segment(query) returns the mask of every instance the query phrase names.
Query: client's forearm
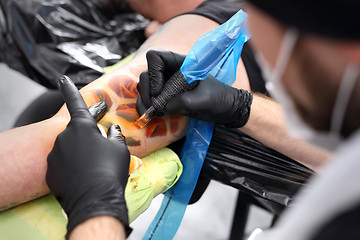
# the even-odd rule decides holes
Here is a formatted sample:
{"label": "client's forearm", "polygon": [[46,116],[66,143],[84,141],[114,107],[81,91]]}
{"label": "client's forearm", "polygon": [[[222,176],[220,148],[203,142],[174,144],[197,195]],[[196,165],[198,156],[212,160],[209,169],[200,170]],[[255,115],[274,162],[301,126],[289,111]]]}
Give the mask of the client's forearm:
{"label": "client's forearm", "polygon": [[46,158],[52,147],[56,136],[65,128],[66,124],[62,119],[53,119],[10,130],[0,133],[0,147],[1,145],[0,158],[0,211],[38,197],[48,193],[48,189],[45,180],[46,166]]}
{"label": "client's forearm", "polygon": [[330,156],[329,152],[309,144],[303,141],[290,136],[286,128],[286,124],[281,106],[271,99],[259,94],[254,94],[251,109],[250,117],[248,123],[242,128],[240,130],[271,148],[297,161],[314,170],[316,170],[323,165]]}

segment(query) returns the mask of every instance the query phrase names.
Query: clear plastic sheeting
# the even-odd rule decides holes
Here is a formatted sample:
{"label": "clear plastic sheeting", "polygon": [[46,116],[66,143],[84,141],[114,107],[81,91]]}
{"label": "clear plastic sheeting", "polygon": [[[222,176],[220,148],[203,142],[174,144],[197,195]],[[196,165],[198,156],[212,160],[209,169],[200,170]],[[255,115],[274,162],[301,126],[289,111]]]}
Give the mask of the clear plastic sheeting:
{"label": "clear plastic sheeting", "polygon": [[213,136],[205,160],[202,171],[201,176],[215,180],[234,187],[251,195],[257,197],[267,200],[271,203],[279,204],[284,207],[289,205],[295,194],[307,181],[314,172],[308,168],[301,164],[271,149],[236,129],[231,129],[216,125],[214,129]]}
{"label": "clear plastic sheeting", "polygon": [[12,68],[20,72],[46,87],[51,88],[57,88],[57,78],[62,75],[68,75],[75,83],[79,87],[86,85],[103,74],[103,68],[116,63],[138,49],[145,39],[144,30],[148,23],[147,19],[138,14],[134,13],[126,6],[125,1],[105,0],[0,0],[0,60]]}

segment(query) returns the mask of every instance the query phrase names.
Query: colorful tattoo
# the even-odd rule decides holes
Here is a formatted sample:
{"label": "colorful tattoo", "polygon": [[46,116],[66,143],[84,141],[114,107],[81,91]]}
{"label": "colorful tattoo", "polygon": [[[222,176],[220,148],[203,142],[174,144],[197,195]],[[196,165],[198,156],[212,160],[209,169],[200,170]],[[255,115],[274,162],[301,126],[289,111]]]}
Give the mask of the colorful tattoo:
{"label": "colorful tattoo", "polygon": [[[132,80],[128,75],[114,75],[107,83],[106,88],[104,85],[102,89],[91,90],[96,95],[97,101],[105,101],[110,111],[99,122],[106,130],[113,124],[118,124],[122,127],[126,127],[125,136],[127,145],[132,147],[141,145],[141,135],[138,135],[139,128],[134,122],[140,117],[136,109],[136,100],[138,96],[137,85],[136,81]],[[170,116],[168,126],[164,119],[160,118],[156,118],[151,121],[145,129],[145,138],[164,137],[168,134],[176,134],[180,129],[180,123],[181,116]],[[130,74],[138,77],[143,70],[145,66],[129,67]],[[118,104],[115,111],[110,109],[114,102]],[[111,99],[110,96],[114,98],[118,97],[120,99]],[[107,93],[105,91],[113,91]],[[137,132],[130,132],[135,131]]]}
{"label": "colorful tattoo", "polygon": [[111,90],[112,90],[121,98],[136,98],[138,95],[137,87],[137,83],[128,77],[124,75],[125,76],[118,76],[114,77],[110,80],[108,84]]}
{"label": "colorful tattoo", "polygon": [[132,137],[125,137],[125,141],[128,146],[140,146],[140,140],[137,140]]}
{"label": "colorful tattoo", "polygon": [[149,137],[166,136],[167,134],[167,129],[166,124],[164,120],[160,118],[153,118],[147,126],[145,135],[148,139]]}
{"label": "colorful tattoo", "polygon": [[109,129],[110,127],[113,123],[109,121],[102,119],[99,121],[99,124],[103,126],[104,128]]}
{"label": "colorful tattoo", "polygon": [[179,127],[179,121],[181,117],[182,116],[170,116],[170,130],[172,134],[173,134],[178,131]]}
{"label": "colorful tattoo", "polygon": [[116,110],[116,114],[120,117],[124,118],[126,120],[131,123],[134,123],[139,117],[139,115],[136,110],[136,103],[128,103],[126,104],[120,104]]}

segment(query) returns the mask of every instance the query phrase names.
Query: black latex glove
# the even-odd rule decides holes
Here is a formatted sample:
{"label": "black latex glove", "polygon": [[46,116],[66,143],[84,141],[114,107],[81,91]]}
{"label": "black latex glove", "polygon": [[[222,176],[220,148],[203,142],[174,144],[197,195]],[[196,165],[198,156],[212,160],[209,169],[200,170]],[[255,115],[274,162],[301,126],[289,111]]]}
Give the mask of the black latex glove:
{"label": "black latex glove", "polygon": [[[104,138],[101,134],[94,119],[87,108],[85,103],[77,89],[70,79],[66,77],[60,77],[60,88],[68,109],[71,115],[71,119],[67,127],[57,138],[54,147],[48,156],[48,167],[46,177],[47,184],[69,217],[67,237],[72,229],[80,223],[92,217],[102,215],[109,215],[119,219],[128,229],[128,216],[127,209],[124,197],[124,193],[128,177],[130,154],[121,135],[121,131],[118,125],[112,125],[109,130],[108,139]],[[94,114],[100,113],[99,109],[92,110]]]}
{"label": "black latex glove", "polygon": [[[225,124],[226,126],[236,128],[244,126],[247,122],[250,114],[250,109],[252,101],[252,94],[245,90],[237,89],[220,82],[212,76],[210,74],[205,80],[201,81],[197,87],[191,91],[181,94],[167,104],[166,108],[166,112],[175,115],[183,114],[193,118]],[[152,104],[151,98],[157,96],[163,88],[165,83],[175,72],[179,70],[186,56],[167,51],[168,52],[149,50],[146,55],[148,63],[148,71],[143,72],[140,76],[140,80],[137,87],[140,95],[138,97],[136,106],[139,114],[142,115]]]}

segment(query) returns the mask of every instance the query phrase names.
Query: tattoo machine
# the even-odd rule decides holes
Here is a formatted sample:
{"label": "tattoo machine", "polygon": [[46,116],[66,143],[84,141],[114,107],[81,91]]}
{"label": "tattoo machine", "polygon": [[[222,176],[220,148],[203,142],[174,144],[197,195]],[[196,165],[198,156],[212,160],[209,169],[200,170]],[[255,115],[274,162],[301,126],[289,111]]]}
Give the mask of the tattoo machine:
{"label": "tattoo machine", "polygon": [[[200,37],[191,49],[185,59],[179,71],[178,71],[165,83],[163,91],[157,96],[152,99],[153,104],[147,110],[135,123],[141,128],[147,125],[155,115],[157,111],[165,112],[167,103],[180,94],[193,89],[198,85],[199,81],[204,80],[208,75],[210,71],[220,63],[226,60],[230,56],[232,51],[235,51],[234,47],[237,41],[244,41],[243,36],[249,36],[249,34],[243,34],[247,27],[244,27],[245,21],[236,21],[231,24],[224,24],[207,33]],[[223,69],[226,71],[236,71],[236,66],[235,69]],[[235,59],[237,64],[239,59]]]}

